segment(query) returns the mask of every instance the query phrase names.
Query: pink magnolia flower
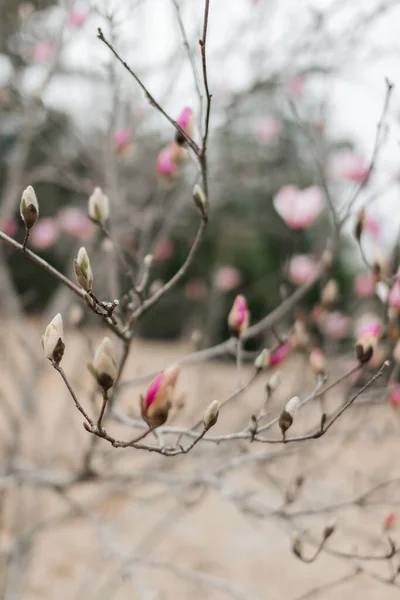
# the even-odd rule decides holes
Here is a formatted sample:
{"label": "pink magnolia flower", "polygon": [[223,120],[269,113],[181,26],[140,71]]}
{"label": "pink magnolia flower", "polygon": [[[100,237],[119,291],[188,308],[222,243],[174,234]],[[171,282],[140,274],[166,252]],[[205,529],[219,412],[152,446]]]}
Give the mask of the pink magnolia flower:
{"label": "pink magnolia flower", "polygon": [[[182,111],[178,117],[176,121],[189,137],[193,137],[193,124],[192,109],[189,107],[185,107]],[[178,131],[176,134],[176,141],[179,145],[183,145],[186,140]]]}
{"label": "pink magnolia flower", "polygon": [[78,29],[82,28],[86,21],[88,16],[87,12],[86,12],[82,10],[76,9],[71,11],[68,15],[67,19],[67,23],[73,28]]}
{"label": "pink magnolia flower", "polygon": [[372,277],[371,273],[363,273],[356,276],[354,280],[354,290],[357,296],[361,298],[370,298],[374,296],[375,292],[375,283]]}
{"label": "pink magnolia flower", "polygon": [[45,218],[38,220],[35,226],[31,231],[30,242],[33,247],[37,249],[46,249],[52,247],[57,241],[59,237],[60,233],[59,226],[57,220],[53,218]]}
{"label": "pink magnolia flower", "polygon": [[397,382],[393,382],[391,388],[389,400],[389,403],[392,408],[397,409],[400,407],[400,386]]}
{"label": "pink magnolia flower", "polygon": [[295,185],[286,185],[278,192],[273,201],[274,208],[289,227],[294,230],[306,228],[312,225],[318,217],[322,211],[324,206],[322,193],[319,187],[313,186],[303,190],[299,190]]}
{"label": "pink magnolia flower", "polygon": [[308,282],[314,278],[317,274],[318,270],[318,266],[315,260],[307,255],[296,255],[291,258],[289,263],[288,270],[288,277],[291,282],[297,285],[302,285]]}
{"label": "pink magnolia flower", "polygon": [[283,343],[277,350],[270,355],[269,360],[269,366],[275,366],[282,362],[288,355],[292,349],[292,345],[290,341],[286,341],[288,342]]}
{"label": "pink magnolia flower", "polygon": [[393,286],[390,291],[389,296],[389,306],[400,312],[400,281],[396,280]]}
{"label": "pink magnolia flower", "polygon": [[222,291],[231,291],[238,287],[242,281],[242,277],[240,271],[236,268],[232,266],[224,266],[226,267],[221,267],[216,271],[214,279],[214,283],[217,288]]}
{"label": "pink magnolia flower", "polygon": [[169,411],[172,405],[174,391],[179,373],[179,368],[176,364],[160,373],[153,379],[148,388],[145,396],[140,396],[141,413],[142,417],[151,428],[156,428],[163,424],[167,419]]}
{"label": "pink magnolia flower", "polygon": [[351,320],[346,315],[339,311],[334,311],[332,312],[326,312],[323,317],[322,328],[326,335],[333,339],[339,340],[343,339],[348,335],[350,328]]}
{"label": "pink magnolia flower", "polygon": [[32,50],[32,57],[34,61],[41,63],[47,63],[51,61],[55,55],[55,46],[53,42],[44,40],[37,43]]}
{"label": "pink magnolia flower", "polygon": [[370,168],[362,157],[351,150],[346,149],[339,152],[332,158],[331,169],[332,177],[338,180],[345,180],[360,183],[364,181],[368,178],[370,172]]}
{"label": "pink magnolia flower", "polygon": [[159,261],[166,261],[172,256],[174,249],[173,243],[168,239],[166,238],[159,241],[156,246],[154,250],[154,257]]}
{"label": "pink magnolia flower", "polygon": [[95,230],[95,225],[91,222],[86,213],[75,207],[68,207],[62,210],[61,210],[58,216],[60,225],[63,230],[74,237],[87,239],[91,237]]}
{"label": "pink magnolia flower", "polygon": [[115,150],[118,155],[122,154],[128,151],[131,147],[131,130],[127,128],[123,128],[115,133],[113,142]]}
{"label": "pink magnolia flower", "polygon": [[383,524],[383,528],[386,530],[392,528],[395,523],[397,519],[397,517],[396,513],[392,512],[390,512],[384,517]]}
{"label": "pink magnolia flower", "polygon": [[255,135],[260,144],[265,145],[273,145],[277,143],[281,135],[282,131],[282,123],[280,119],[274,115],[269,115],[262,119],[258,124],[255,133]]}
{"label": "pink magnolia flower", "polygon": [[172,143],[160,151],[157,159],[156,170],[158,175],[165,180],[170,181],[179,176],[180,171],[179,166],[180,166],[182,149],[178,144]]}
{"label": "pink magnolia flower", "polygon": [[304,89],[306,80],[304,75],[295,75],[289,79],[286,83],[286,89],[288,94],[293,98],[298,98],[302,96],[304,92]]}
{"label": "pink magnolia flower", "polygon": [[231,333],[237,337],[240,337],[244,333],[248,326],[249,320],[249,313],[246,300],[243,295],[238,295],[235,299],[234,303],[228,316],[228,323]]}
{"label": "pink magnolia flower", "polygon": [[13,217],[9,217],[11,218],[5,218],[0,221],[0,228],[4,233],[10,237],[12,237],[17,233],[18,229],[18,224],[15,218]]}

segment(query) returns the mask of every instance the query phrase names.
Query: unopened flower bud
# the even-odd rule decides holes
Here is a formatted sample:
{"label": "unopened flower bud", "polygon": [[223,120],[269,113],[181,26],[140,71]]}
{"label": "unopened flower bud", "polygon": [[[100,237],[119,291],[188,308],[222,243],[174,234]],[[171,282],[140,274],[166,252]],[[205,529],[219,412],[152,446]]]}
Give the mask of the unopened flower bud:
{"label": "unopened flower bud", "polygon": [[360,242],[361,236],[364,230],[366,217],[365,216],[365,210],[363,207],[359,212],[357,216],[357,218],[354,230],[354,235],[357,241]]}
{"label": "unopened flower bud", "polygon": [[249,313],[246,300],[243,295],[238,295],[235,300],[232,307],[228,317],[228,324],[231,332],[233,336],[239,337],[245,332],[248,326],[249,320]]}
{"label": "unopened flower bud", "polygon": [[[192,109],[189,107],[185,107],[182,111],[177,119],[177,123],[189,137],[193,137],[193,124]],[[176,131],[175,140],[178,145],[182,146],[186,144],[186,139],[180,131]]]}
{"label": "unopened flower bud", "polygon": [[295,396],[288,401],[286,405],[279,418],[279,426],[282,432],[284,437],[286,432],[289,429],[293,422],[295,413],[300,403],[299,397]]}
{"label": "unopened flower bud", "polygon": [[377,345],[377,336],[370,332],[366,332],[359,337],[356,343],[355,349],[357,358],[361,364],[367,363],[371,358]]}
{"label": "unopened flower bud", "polygon": [[101,225],[105,224],[109,217],[109,200],[100,187],[96,187],[93,192],[89,198],[88,203],[88,212],[89,216],[92,220],[97,222]]}
{"label": "unopened flower bud", "polygon": [[216,424],[219,414],[219,404],[217,400],[213,400],[208,406],[205,411],[203,419],[204,427],[207,430]]}
{"label": "unopened flower bud", "polygon": [[302,541],[301,537],[298,533],[294,533],[292,537],[292,551],[297,557],[302,558]]}
{"label": "unopened flower bud", "polygon": [[148,254],[146,255],[145,256],[143,260],[144,264],[144,265],[147,269],[151,268],[152,265],[154,261],[154,257],[152,254]]}
{"label": "unopened flower bud", "polygon": [[108,337],[104,337],[101,343],[97,348],[94,357],[93,362],[88,364],[89,369],[97,381],[100,387],[107,391],[113,384],[117,376],[117,366],[113,346],[111,341]]}
{"label": "unopened flower bud", "polygon": [[156,428],[162,425],[167,420],[170,409],[172,405],[175,387],[179,372],[179,366],[173,365],[156,376],[150,384],[148,388],[145,396],[140,396],[141,414],[146,423],[152,428]]}
{"label": "unopened flower bud", "polygon": [[329,521],[325,527],[323,533],[323,540],[325,540],[327,539],[335,532],[336,528],[336,519],[333,519]]}
{"label": "unopened flower bud", "polygon": [[269,360],[270,354],[268,350],[267,349],[263,349],[261,353],[257,356],[254,362],[254,365],[256,369],[260,371],[262,370],[269,365]]}
{"label": "unopened flower bud", "polygon": [[282,378],[281,373],[282,372],[278,371],[274,373],[273,373],[268,381],[266,385],[266,390],[269,397],[277,388],[281,382]]}
{"label": "unopened flower bud", "polygon": [[74,259],[74,269],[76,278],[78,283],[86,292],[90,292],[92,290],[93,280],[93,275],[88,255],[86,250],[83,246],[78,253],[77,259]]}
{"label": "unopened flower bud", "polygon": [[204,219],[207,220],[208,214],[208,200],[202,188],[199,184],[196,184],[193,189],[193,198],[196,205],[199,209]]}
{"label": "unopened flower bud", "polygon": [[49,324],[46,328],[45,332],[41,339],[42,346],[45,354],[48,359],[57,364],[59,364],[63,356],[65,347],[64,340],[63,321],[60,313],[58,313]]}
{"label": "unopened flower bud", "polygon": [[324,353],[318,348],[316,348],[311,351],[309,361],[310,366],[313,372],[317,377],[324,374],[326,370],[326,362]]}
{"label": "unopened flower bud", "polygon": [[23,192],[20,204],[20,213],[21,217],[24,222],[26,230],[30,230],[34,226],[37,221],[39,214],[39,207],[37,199],[36,194],[32,186],[28,186]]}
{"label": "unopened flower bud", "polygon": [[322,290],[321,295],[321,304],[324,306],[329,306],[335,302],[338,298],[339,294],[339,289],[336,280],[330,279],[326,284]]}

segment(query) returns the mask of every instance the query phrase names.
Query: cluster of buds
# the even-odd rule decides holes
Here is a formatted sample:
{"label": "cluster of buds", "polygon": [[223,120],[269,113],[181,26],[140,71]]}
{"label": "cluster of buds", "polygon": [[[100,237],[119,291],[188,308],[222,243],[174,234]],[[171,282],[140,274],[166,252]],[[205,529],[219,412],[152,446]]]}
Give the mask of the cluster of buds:
{"label": "cluster of buds", "polygon": [[109,389],[114,383],[117,376],[117,366],[113,346],[111,341],[108,337],[104,337],[101,343],[97,348],[92,362],[87,365],[89,370],[92,374],[101,388],[105,391]]}
{"label": "cluster of buds", "polygon": [[179,372],[179,366],[173,365],[156,376],[150,384],[145,395],[140,397],[141,414],[143,419],[150,428],[154,429],[164,424],[168,417],[169,411],[172,405],[174,392]]}
{"label": "cluster of buds", "polygon": [[41,343],[46,357],[52,362],[58,365],[60,362],[63,356],[65,348],[64,340],[63,321],[60,313],[58,313],[48,325],[46,328],[45,332],[41,339]]}
{"label": "cluster of buds", "polygon": [[93,192],[89,198],[88,203],[88,213],[91,220],[103,226],[105,225],[109,217],[109,200],[100,187],[96,187]]}
{"label": "cluster of buds", "polygon": [[377,345],[380,329],[380,325],[374,325],[367,328],[359,337],[356,343],[355,349],[357,358],[360,364],[364,364],[368,362],[372,357]]}
{"label": "cluster of buds", "polygon": [[217,400],[215,400],[210,403],[206,409],[203,417],[203,421],[204,429],[207,430],[214,426],[218,420],[219,412],[219,404]]}
{"label": "cluster of buds", "polygon": [[38,219],[39,213],[39,207],[38,202],[35,191],[32,186],[28,186],[23,192],[20,204],[20,214],[25,226],[27,232],[34,227]]}
{"label": "cluster of buds", "polygon": [[309,361],[310,366],[312,370],[316,377],[323,377],[326,372],[326,363],[325,356],[321,349],[316,348],[311,351]]}
{"label": "cluster of buds", "polygon": [[75,275],[78,283],[86,292],[91,292],[93,284],[93,274],[90,263],[88,255],[86,250],[83,246],[79,251],[77,257],[73,262]]}
{"label": "cluster of buds", "polygon": [[300,400],[298,396],[295,396],[288,401],[280,415],[279,420],[279,426],[282,432],[283,437],[285,437],[286,432],[291,426],[293,422],[295,414],[300,404]]}
{"label": "cluster of buds", "polygon": [[234,303],[228,316],[228,323],[231,334],[236,337],[241,337],[248,327],[249,323],[249,311],[247,305],[246,298],[242,295],[238,295],[235,299]]}

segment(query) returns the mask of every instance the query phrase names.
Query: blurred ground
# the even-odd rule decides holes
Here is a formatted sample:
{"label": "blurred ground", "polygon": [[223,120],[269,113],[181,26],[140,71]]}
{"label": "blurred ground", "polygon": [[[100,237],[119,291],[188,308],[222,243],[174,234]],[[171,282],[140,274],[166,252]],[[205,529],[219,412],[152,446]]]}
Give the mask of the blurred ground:
{"label": "blurred ground", "polygon": [[[400,476],[398,458],[400,420],[382,400],[376,406],[354,406],[324,438],[299,446],[261,445],[233,442],[217,445],[203,442],[188,455],[170,458],[128,449],[114,449],[100,441],[92,464],[101,475],[101,480],[65,488],[54,486],[13,486],[2,494],[0,550],[13,550],[7,576],[22,582],[21,597],[25,600],[103,599],[216,600],[232,597],[253,600],[294,600],[314,588],[337,580],[354,570],[355,565],[324,553],[312,564],[301,563],[290,551],[293,524],[271,513],[282,508],[297,474],[304,475],[304,485],[295,501],[283,508],[289,513],[331,505],[353,498],[376,484]],[[40,360],[41,372],[36,405],[29,406],[17,436],[21,444],[12,457],[7,451],[3,457],[25,472],[65,478],[82,467],[82,454],[92,440],[82,427],[82,421],[57,373]],[[400,495],[398,487],[386,487],[369,497],[366,506],[345,505],[336,511],[338,530],[327,545],[333,550],[381,555],[389,548],[381,525],[385,516],[399,507]],[[171,425],[192,424],[212,399],[225,397],[236,386],[236,368],[223,362],[184,367],[177,391],[185,394],[185,407],[172,416]],[[124,378],[129,378],[162,368],[188,352],[188,345],[135,342]],[[361,574],[355,579],[321,592],[323,600],[370,600],[399,598],[399,591]],[[262,389],[268,376],[264,377],[223,411],[213,433],[234,431],[245,426],[250,416],[262,403]],[[84,367],[90,355],[88,347],[77,335],[68,333],[64,367],[81,399],[93,387]],[[294,387],[301,394],[312,389],[314,382],[301,357],[287,363],[283,386],[270,408],[274,417]],[[333,512],[324,512],[296,517],[295,524],[317,539]],[[293,427],[293,433],[305,432],[317,421],[320,408],[315,401]],[[145,384],[125,391],[120,406],[130,414],[138,414],[138,396]],[[15,416],[21,407],[12,406],[14,390],[3,379],[2,400]],[[389,573],[387,561],[363,563],[368,570],[385,578]],[[128,439],[132,437],[130,429],[107,421],[107,429]],[[4,451],[10,438],[9,416],[3,411],[2,438]],[[6,373],[13,355],[10,345],[2,360]],[[390,533],[400,543],[400,529],[396,522]],[[28,381],[24,363],[18,364],[19,377]],[[328,407],[339,401],[337,392],[325,401]],[[14,542],[22,534],[27,554]],[[304,555],[311,556],[316,548],[305,543]],[[39,351],[37,332],[28,341]],[[198,482],[208,478],[206,487]],[[211,579],[201,582],[201,574]],[[226,585],[233,587],[228,595]]]}

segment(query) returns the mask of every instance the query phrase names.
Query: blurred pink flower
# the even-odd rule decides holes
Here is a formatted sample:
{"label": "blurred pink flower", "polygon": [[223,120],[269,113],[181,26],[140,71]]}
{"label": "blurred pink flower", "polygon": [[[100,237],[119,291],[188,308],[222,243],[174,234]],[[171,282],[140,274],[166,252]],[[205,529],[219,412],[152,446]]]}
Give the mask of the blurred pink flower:
{"label": "blurred pink flower", "polygon": [[286,81],[286,89],[289,96],[293,98],[297,98],[303,95],[305,84],[305,79],[304,75],[296,75]]}
{"label": "blurred pink flower", "polygon": [[398,409],[400,406],[400,386],[397,382],[393,382],[391,388],[390,392],[389,403],[392,408]]}
{"label": "blurred pink flower", "polygon": [[288,341],[284,343],[269,357],[269,366],[275,366],[282,362],[285,359],[292,349],[292,346],[290,341]]}
{"label": "blurred pink flower", "polygon": [[222,291],[231,291],[238,287],[242,281],[242,277],[240,271],[236,268],[232,266],[225,266],[221,267],[216,271],[214,279],[214,283],[217,288]]}
{"label": "blurred pink flower", "polygon": [[323,210],[323,196],[319,187],[315,186],[300,190],[294,185],[287,185],[280,189],[273,201],[274,207],[277,212],[289,227],[294,230],[306,228],[312,225]]}
{"label": "blurred pink flower", "polygon": [[128,128],[123,128],[115,133],[114,137],[114,141],[113,141],[116,152],[119,155],[124,153],[131,148],[131,130]]}
{"label": "blurred pink flower", "polygon": [[204,282],[200,279],[191,279],[186,283],[185,288],[185,295],[188,299],[193,300],[200,300],[207,295],[207,288]]}
{"label": "blurred pink flower", "polygon": [[260,144],[267,145],[273,145],[277,143],[281,135],[282,131],[282,123],[280,119],[274,115],[269,115],[264,118],[258,122],[255,133],[255,135]]}
{"label": "blurred pink flower", "polygon": [[386,530],[392,528],[395,523],[397,519],[396,513],[392,512],[389,512],[385,517],[383,521],[383,528]]}
{"label": "blurred pink flower", "polygon": [[4,232],[7,236],[13,237],[16,233],[18,230],[18,224],[15,218],[13,217],[9,217],[11,218],[5,218],[0,221],[0,230]]}
{"label": "blurred pink flower", "polygon": [[192,120],[192,109],[189,107],[185,107],[180,114],[177,119],[177,123],[179,124],[181,128],[187,132],[187,129],[190,128]]}
{"label": "blurred pink flower", "polygon": [[78,29],[82,28],[86,21],[88,16],[87,12],[86,12],[82,10],[76,9],[71,11],[68,15],[67,19],[67,23],[73,28]]}
{"label": "blurred pink flower", "polygon": [[400,311],[400,281],[396,280],[393,286],[390,291],[389,298],[389,306],[396,309],[399,313]]}
{"label": "blurred pink flower", "polygon": [[381,329],[382,323],[378,316],[374,313],[365,313],[356,319],[354,326],[354,335],[356,339],[367,333],[371,333],[373,335],[379,335]]}
{"label": "blurred pink flower", "polygon": [[339,311],[334,311],[325,313],[322,323],[322,329],[326,335],[333,339],[340,340],[344,338],[348,335],[350,328],[351,320],[346,315]]}
{"label": "blurred pink flower", "polygon": [[331,167],[331,174],[334,179],[351,181],[360,183],[366,180],[369,176],[370,168],[362,157],[351,150],[346,149],[339,152],[332,158]]}
{"label": "blurred pink flower", "polygon": [[36,43],[32,50],[32,57],[34,61],[42,63],[46,63],[51,61],[55,55],[55,46],[53,42],[44,40]]}
{"label": "blurred pink flower", "polygon": [[90,220],[85,212],[76,207],[69,207],[60,211],[58,216],[60,225],[64,231],[73,236],[86,239],[90,238],[94,232],[95,226]]}
{"label": "blurred pink flower", "polygon": [[181,154],[182,148],[175,143],[172,143],[166,147],[161,150],[158,156],[157,161],[156,168],[157,174],[165,179],[170,180],[175,179],[179,174],[179,165]]}
{"label": "blurred pink flower", "polygon": [[38,220],[37,224],[35,226],[31,231],[30,240],[30,244],[37,249],[47,249],[54,245],[58,240],[60,232],[57,220],[53,218],[43,218]]}
{"label": "blurred pink flower", "polygon": [[375,284],[373,279],[371,273],[363,273],[356,276],[354,280],[354,290],[357,296],[361,298],[369,298],[374,296],[375,292]]}
{"label": "blurred pink flower", "polygon": [[159,241],[154,250],[154,257],[159,261],[165,261],[169,259],[172,255],[174,250],[173,244],[170,240],[165,238]]}
{"label": "blurred pink flower", "polygon": [[318,270],[318,266],[315,260],[307,255],[296,255],[291,258],[288,269],[288,277],[291,282],[297,285],[302,285],[306,283],[312,279],[316,276]]}

